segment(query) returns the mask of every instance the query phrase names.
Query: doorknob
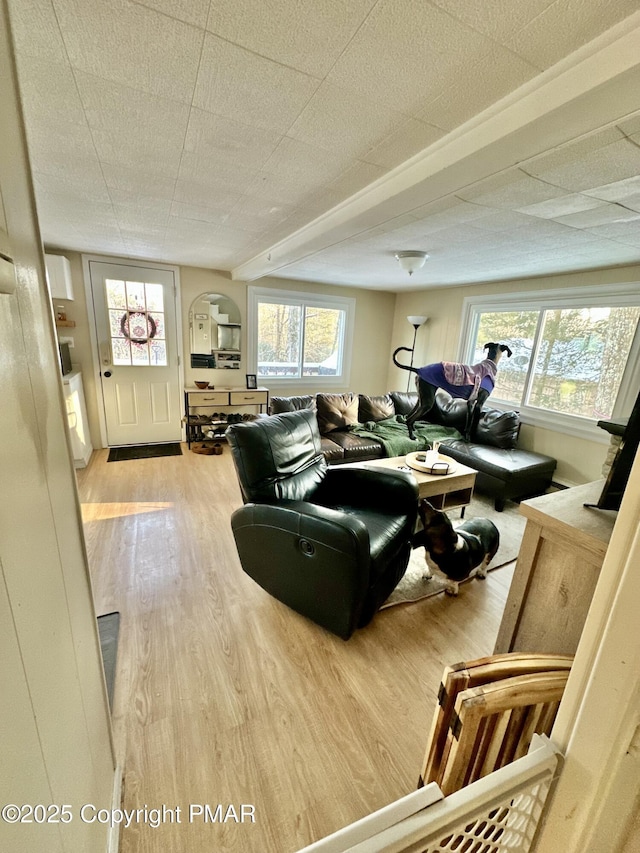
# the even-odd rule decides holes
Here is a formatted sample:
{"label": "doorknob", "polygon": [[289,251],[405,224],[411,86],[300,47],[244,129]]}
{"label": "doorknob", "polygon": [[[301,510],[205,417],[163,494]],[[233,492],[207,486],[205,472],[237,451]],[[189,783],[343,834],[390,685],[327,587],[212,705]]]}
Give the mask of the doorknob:
{"label": "doorknob", "polygon": [[107,370],[108,371],[104,371],[102,375],[106,378],[110,378],[112,375],[111,371]]}

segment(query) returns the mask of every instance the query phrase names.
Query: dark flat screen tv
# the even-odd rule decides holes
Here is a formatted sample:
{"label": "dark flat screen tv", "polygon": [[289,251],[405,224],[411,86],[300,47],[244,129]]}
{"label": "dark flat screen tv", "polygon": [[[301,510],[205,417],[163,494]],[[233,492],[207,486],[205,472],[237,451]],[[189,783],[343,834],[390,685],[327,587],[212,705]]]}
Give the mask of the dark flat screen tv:
{"label": "dark flat screen tv", "polygon": [[597,425],[612,434],[622,436],[622,441],[613,462],[598,502],[595,506],[601,509],[619,510],[620,506],[631,470],[640,442],[640,393],[639,393],[628,421],[599,421]]}

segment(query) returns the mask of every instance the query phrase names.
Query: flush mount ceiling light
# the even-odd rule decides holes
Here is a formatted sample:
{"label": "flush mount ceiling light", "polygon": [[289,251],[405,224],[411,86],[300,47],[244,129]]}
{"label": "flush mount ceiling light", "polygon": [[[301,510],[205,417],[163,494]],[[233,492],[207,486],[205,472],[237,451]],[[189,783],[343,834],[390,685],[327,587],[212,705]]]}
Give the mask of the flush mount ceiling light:
{"label": "flush mount ceiling light", "polygon": [[395,256],[403,270],[407,272],[411,276],[413,272],[421,268],[429,256],[426,252],[420,251],[404,251],[395,253]]}

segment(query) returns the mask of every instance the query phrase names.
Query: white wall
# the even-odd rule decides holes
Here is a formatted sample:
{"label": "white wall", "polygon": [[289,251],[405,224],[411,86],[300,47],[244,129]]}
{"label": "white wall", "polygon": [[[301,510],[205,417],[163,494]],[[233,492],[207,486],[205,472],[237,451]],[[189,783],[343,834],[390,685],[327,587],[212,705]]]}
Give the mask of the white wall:
{"label": "white wall", "polygon": [[0,667],[4,684],[0,693],[0,803],[70,803],[75,818],[67,824],[0,824],[0,849],[8,851],[38,851],[80,853],[106,850],[107,828],[81,822],[78,810],[85,802],[110,807],[114,780],[109,714],[74,474],[67,433],[52,316],[45,282],[42,255],[8,36],[5,0],[0,0],[0,208],[0,227],[6,228],[17,275],[16,293],[0,295],[0,385],[2,392],[0,411]]}
{"label": "white wall", "polygon": [[[462,287],[449,287],[398,294],[396,301],[393,335],[394,346],[411,344],[413,329],[406,319],[408,315],[424,315],[429,317],[427,324],[418,330],[414,363],[420,365],[442,360],[457,360],[464,298],[477,295],[508,294],[517,291],[541,291],[553,289],[567,289],[597,285],[606,290],[607,285],[640,281],[640,265],[596,271],[493,283],[478,284]],[[606,435],[601,442],[585,440],[550,430],[523,425],[519,442],[522,447],[558,458],[558,466],[553,477],[568,486],[599,480],[607,451]],[[391,364],[388,381],[389,387],[406,387],[406,375]]]}

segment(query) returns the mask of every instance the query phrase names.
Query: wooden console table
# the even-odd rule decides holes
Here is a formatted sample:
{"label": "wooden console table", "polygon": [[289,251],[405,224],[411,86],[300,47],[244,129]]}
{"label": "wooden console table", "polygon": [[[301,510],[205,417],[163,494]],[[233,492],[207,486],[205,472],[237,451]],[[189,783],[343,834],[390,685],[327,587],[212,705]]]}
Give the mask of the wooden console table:
{"label": "wooden console table", "polygon": [[207,389],[198,389],[194,387],[188,387],[184,389],[185,401],[186,438],[189,448],[194,441],[202,440],[203,427],[213,429],[216,440],[223,438],[228,421],[223,421],[210,412],[205,416],[195,415],[192,410],[196,408],[207,410],[229,407],[238,408],[250,406],[259,408],[260,412],[268,411],[269,399],[269,390],[263,386],[255,389],[229,388]]}
{"label": "wooden console table", "polygon": [[604,485],[603,480],[523,501],[519,511],[528,518],[494,653],[518,651],[569,654],[575,654],[616,518],[617,512],[584,507],[584,503],[596,503]]}

